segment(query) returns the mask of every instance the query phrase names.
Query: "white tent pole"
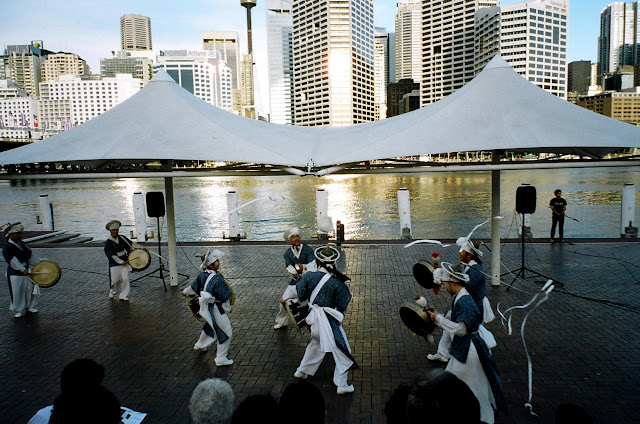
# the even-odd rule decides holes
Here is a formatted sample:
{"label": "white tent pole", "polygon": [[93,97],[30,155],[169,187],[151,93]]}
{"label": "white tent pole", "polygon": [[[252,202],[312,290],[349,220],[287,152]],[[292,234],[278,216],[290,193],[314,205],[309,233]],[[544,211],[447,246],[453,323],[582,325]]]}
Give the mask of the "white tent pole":
{"label": "white tent pole", "polygon": [[169,258],[170,286],[178,286],[177,254],[176,243],[175,218],[174,203],[174,197],[172,177],[165,177],[164,179],[165,185],[167,221],[168,242]]}
{"label": "white tent pole", "polygon": [[[500,254],[500,220],[496,219],[491,219],[491,248],[492,252],[491,275],[491,284],[494,286],[500,286],[500,265],[501,261]],[[491,184],[492,188],[491,205],[491,217],[501,216],[500,207],[500,170],[491,170]],[[492,154],[492,164],[499,164],[500,158],[500,151],[494,150]]]}

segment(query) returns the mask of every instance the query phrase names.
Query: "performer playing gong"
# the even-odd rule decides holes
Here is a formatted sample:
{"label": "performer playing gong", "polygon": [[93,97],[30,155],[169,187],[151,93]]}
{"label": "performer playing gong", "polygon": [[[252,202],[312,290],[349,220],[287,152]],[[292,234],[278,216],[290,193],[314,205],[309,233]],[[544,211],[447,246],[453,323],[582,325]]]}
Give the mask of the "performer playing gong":
{"label": "performer playing gong", "polygon": [[200,314],[206,321],[198,341],[192,348],[197,351],[206,351],[210,345],[217,341],[217,351],[215,362],[217,366],[227,366],[233,364],[233,360],[227,357],[232,336],[232,327],[227,313],[231,308],[230,303],[233,293],[222,276],[218,271],[220,267],[220,259],[225,255],[218,249],[206,253],[201,268],[203,270],[191,284],[182,291],[183,295],[195,295],[200,296]]}
{"label": "performer playing gong", "polygon": [[132,242],[126,237],[119,235],[119,230],[121,226],[121,222],[117,220],[112,220],[106,224],[106,229],[110,231],[110,235],[105,242],[104,251],[109,261],[110,283],[110,287],[109,298],[114,298],[119,290],[119,299],[125,301],[129,301],[130,283],[130,273],[132,269],[128,262],[128,256],[132,249]]}
{"label": "performer playing gong", "polygon": [[436,311],[429,311],[429,315],[436,325],[453,335],[450,354],[451,358],[446,369],[464,381],[476,396],[480,404],[482,422],[494,423],[494,412],[492,406],[502,410],[506,410],[506,405],[500,379],[494,362],[490,352],[485,342],[478,334],[478,329],[482,321],[482,314],[479,310],[475,301],[469,294],[469,276],[463,273],[458,269],[453,269],[449,263],[442,263],[450,277],[449,281],[444,281],[443,286],[451,296],[455,296],[450,319],[443,316]]}
{"label": "performer playing gong", "polygon": [[34,284],[28,276],[30,267],[36,264],[32,257],[32,251],[22,240],[22,233],[25,227],[19,222],[13,224],[9,224],[4,231],[8,238],[2,249],[3,256],[8,265],[6,274],[10,293],[10,310],[14,313],[16,318],[22,317],[26,311],[33,313],[38,313],[36,307],[38,302],[37,298],[40,291],[38,286]]}
{"label": "performer playing gong", "polygon": [[[301,243],[299,228],[294,227],[284,232],[284,236],[291,246],[284,252],[284,258],[287,272],[291,274],[292,277],[287,288],[282,297],[287,298],[296,297],[295,292],[295,284],[307,271],[317,271],[314,253],[313,249],[309,246]],[[275,324],[273,328],[275,330],[285,327],[289,319],[287,313],[286,308],[280,303],[278,312],[275,318]]]}
{"label": "performer playing gong", "polygon": [[327,352],[332,353],[335,363],[333,381],[336,386],[338,395],[354,392],[354,386],[347,383],[348,371],[358,369],[358,365],[351,354],[351,350],[345,333],[341,323],[352,296],[345,282],[350,279],[336,269],[335,264],[340,255],[339,250],[329,245],[319,247],[315,251],[315,255],[318,271],[305,274],[296,284],[296,294],[285,293],[290,297],[280,299],[282,303],[297,296],[300,301],[309,301],[309,314],[306,320],[310,326],[311,334],[311,340],[307,347],[303,358],[293,377],[304,379],[315,374]]}

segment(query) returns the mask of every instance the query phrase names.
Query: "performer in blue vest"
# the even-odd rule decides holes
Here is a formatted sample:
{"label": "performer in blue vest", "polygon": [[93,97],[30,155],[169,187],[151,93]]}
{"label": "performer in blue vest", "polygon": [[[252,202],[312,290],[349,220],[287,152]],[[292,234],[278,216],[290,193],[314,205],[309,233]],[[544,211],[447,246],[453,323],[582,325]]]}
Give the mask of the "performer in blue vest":
{"label": "performer in blue vest", "polygon": [[25,315],[26,311],[33,313],[39,312],[36,308],[38,301],[39,287],[33,283],[28,276],[30,267],[36,263],[32,257],[32,251],[22,240],[22,233],[25,227],[19,222],[13,224],[9,224],[4,230],[8,240],[4,245],[2,251],[3,256],[8,265],[6,274],[8,282],[10,295],[10,310],[15,314],[14,317],[19,318]]}
{"label": "performer in blue vest", "polygon": [[469,294],[469,276],[447,263],[442,264],[449,274],[450,279],[443,284],[448,293],[454,298],[450,320],[436,311],[430,311],[429,315],[436,325],[453,335],[450,353],[451,357],[445,370],[452,373],[465,382],[476,396],[480,404],[481,414],[481,421],[488,423],[494,423],[494,414],[493,407],[499,410],[507,409],[501,382],[494,362],[490,352],[485,342],[478,333],[478,329],[482,322],[482,315],[477,306],[476,302]]}
{"label": "performer in blue vest", "polygon": [[[306,272],[317,270],[316,261],[313,249],[309,246],[301,243],[300,230],[298,227],[293,227],[284,233],[285,239],[289,242],[290,246],[284,253],[285,266],[287,271],[292,277],[287,288],[281,298],[288,298],[295,297],[296,283]],[[275,330],[286,327],[289,319],[286,309],[282,304],[279,304],[279,309],[275,319],[275,324],[273,328]]]}
{"label": "performer in blue vest", "polygon": [[[344,330],[341,324],[352,296],[345,282],[350,279],[336,269],[335,264],[340,255],[339,250],[329,245],[318,247],[314,252],[318,271],[305,274],[296,284],[296,295],[301,302],[308,301],[310,310],[306,320],[310,327],[311,333],[311,340],[307,347],[303,358],[293,377],[304,379],[315,374],[321,363],[326,353],[332,353],[335,363],[333,381],[337,388],[337,394],[341,395],[353,392],[355,388],[347,382],[348,372],[359,368],[353,356]],[[294,297],[280,299],[282,303]]]}
{"label": "performer in blue vest", "polygon": [[121,226],[121,222],[117,220],[112,220],[106,224],[105,228],[111,233],[105,242],[104,247],[104,251],[109,261],[110,287],[109,298],[113,299],[119,291],[119,299],[125,301],[129,301],[130,285],[130,273],[132,269],[128,262],[128,256],[132,249],[132,242],[126,237],[118,234]]}
{"label": "performer in blue vest", "polygon": [[197,351],[206,351],[213,343],[217,341],[217,351],[215,362],[217,366],[227,366],[233,364],[233,360],[227,357],[232,336],[232,329],[228,314],[231,309],[230,303],[233,293],[225,281],[222,275],[218,273],[220,262],[224,255],[222,251],[216,250],[208,251],[203,260],[201,267],[202,271],[191,284],[182,291],[182,295],[199,295],[200,309],[199,313],[206,322],[203,327],[200,337],[193,349]]}

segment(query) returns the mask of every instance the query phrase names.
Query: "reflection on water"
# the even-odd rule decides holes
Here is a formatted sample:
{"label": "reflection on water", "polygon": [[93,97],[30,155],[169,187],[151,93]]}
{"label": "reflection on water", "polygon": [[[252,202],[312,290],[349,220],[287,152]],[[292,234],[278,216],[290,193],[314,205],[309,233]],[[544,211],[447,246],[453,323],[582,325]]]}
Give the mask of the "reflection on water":
{"label": "reflection on water", "polygon": [[[266,177],[221,177],[175,178],[174,185],[177,238],[182,241],[220,240],[228,230],[226,195],[229,190],[237,190],[239,205],[255,199],[261,199],[240,210],[240,229],[247,232],[249,240],[281,240],[285,228],[295,225],[306,227],[306,236],[312,235],[315,227],[315,191],[322,187],[328,192],[329,214],[335,223],[338,219],[344,224],[346,239],[398,239],[400,232],[397,205],[397,190],[406,186],[410,193],[413,238],[455,238],[468,232],[473,226],[489,217],[491,198],[491,172],[435,172],[421,174],[337,175],[320,178],[288,176]],[[626,183],[633,183],[640,189],[640,169],[630,167],[609,170],[593,169],[576,169],[505,171],[501,172],[501,237],[517,237],[517,223],[515,219],[515,192],[520,183],[527,182],[535,186],[538,192],[536,213],[532,216],[531,225],[534,237],[547,237],[551,221],[548,203],[557,187],[563,190],[563,196],[568,202],[567,214],[579,220],[565,222],[565,237],[619,237],[622,186]],[[111,219],[119,219],[123,222],[125,235],[134,228],[132,197],[135,192],[164,191],[164,179],[80,180],[38,180],[0,181],[0,219],[2,223],[19,220],[30,230],[40,230],[35,218],[39,213],[39,195],[48,194],[53,205],[56,229],[70,230],[102,240],[107,236],[104,224]],[[266,199],[270,193],[283,196],[286,200],[276,201]],[[477,230],[480,237],[489,237],[489,226]],[[156,230],[156,219],[148,218],[147,224],[150,230]]]}

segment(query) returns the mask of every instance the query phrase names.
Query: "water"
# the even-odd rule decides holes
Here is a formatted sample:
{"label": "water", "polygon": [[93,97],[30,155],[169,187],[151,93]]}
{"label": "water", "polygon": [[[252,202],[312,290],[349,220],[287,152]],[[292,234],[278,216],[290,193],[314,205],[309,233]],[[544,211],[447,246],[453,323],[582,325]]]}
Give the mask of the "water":
{"label": "water", "polygon": [[[328,191],[329,216],[344,223],[346,239],[368,240],[377,239],[398,239],[400,231],[397,207],[397,189],[405,187],[410,191],[413,238],[456,238],[467,233],[476,225],[490,216],[491,192],[491,173],[487,171],[476,172],[438,172],[415,174],[336,175],[319,178],[290,176],[262,177],[216,177],[174,178],[174,185],[177,237],[179,241],[205,241],[222,240],[223,231],[228,233],[226,193],[233,188],[237,191],[239,204],[272,194],[282,196],[284,200],[261,199],[240,210],[240,230],[247,233],[248,241],[281,240],[284,230],[294,225],[305,227],[305,237],[315,233],[315,192],[320,187]],[[581,222],[565,220],[565,238],[620,237],[621,191],[625,183],[633,183],[640,188],[640,167],[613,168],[501,171],[501,238],[516,238],[518,225],[515,210],[515,191],[521,183],[528,182],[537,188],[537,208],[530,220],[533,237],[548,237],[551,219],[548,203],[557,187],[563,190],[563,196],[568,202],[567,214]],[[134,192],[164,191],[164,180],[140,178],[111,180],[40,180],[0,181],[0,223],[22,221],[27,230],[40,230],[43,226],[36,224],[36,215],[40,215],[39,196],[47,193],[53,205],[55,228],[78,232],[102,241],[108,236],[104,226],[111,218],[123,221],[123,235],[134,229],[132,198]],[[485,226],[477,231],[478,237],[489,237],[489,227]],[[156,219],[147,218],[148,230],[156,230]],[[162,235],[166,241],[166,224]]]}

